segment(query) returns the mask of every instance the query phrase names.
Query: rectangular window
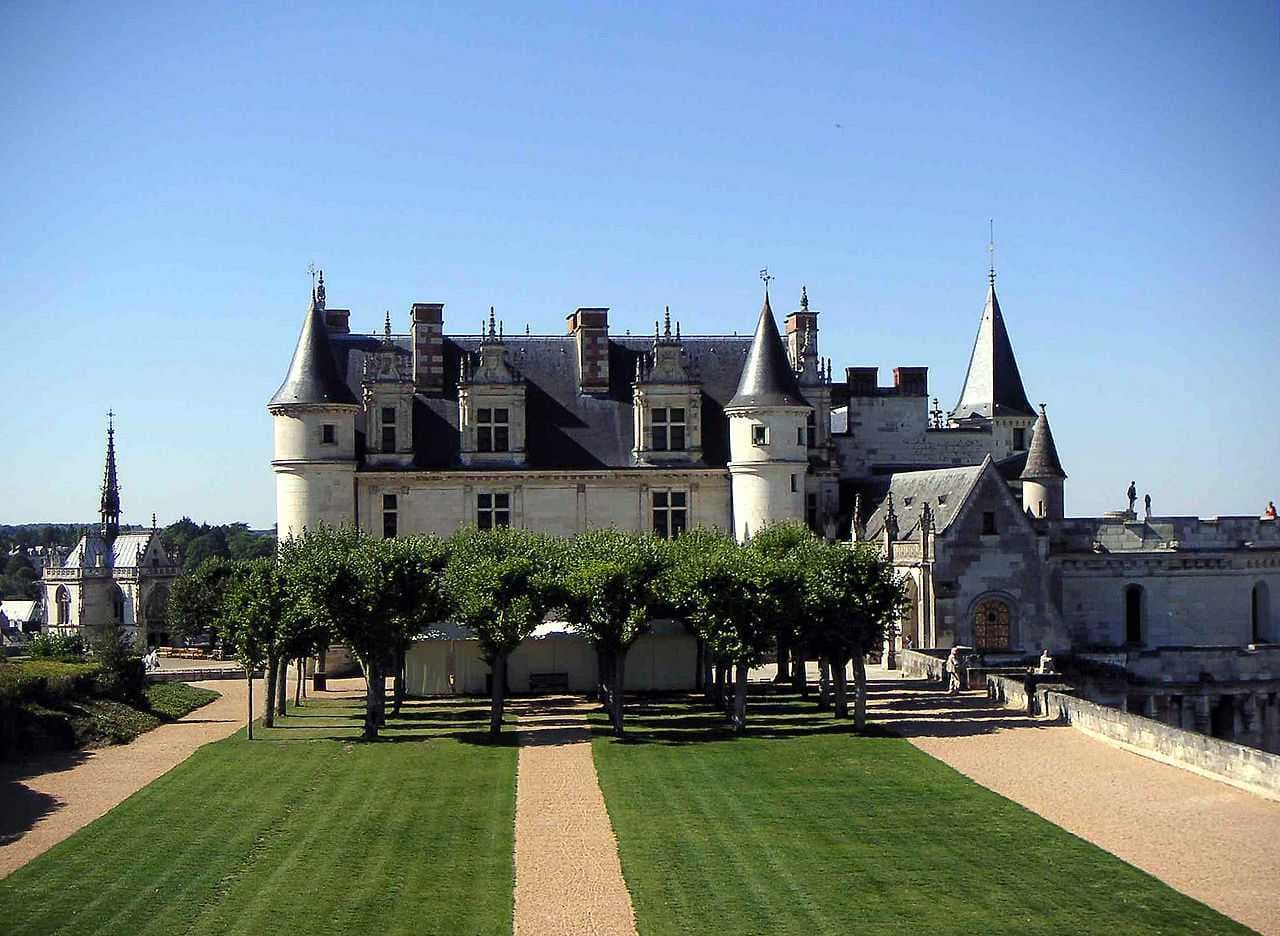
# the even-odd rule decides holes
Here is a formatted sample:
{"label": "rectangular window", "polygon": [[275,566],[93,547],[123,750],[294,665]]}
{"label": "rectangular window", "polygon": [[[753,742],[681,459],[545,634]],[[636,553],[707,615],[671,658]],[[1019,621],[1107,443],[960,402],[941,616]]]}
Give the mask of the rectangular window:
{"label": "rectangular window", "polygon": [[816,532],[818,531],[818,498],[816,493],[810,493],[806,495],[806,522],[810,529]]}
{"label": "rectangular window", "polygon": [[752,437],[752,444],[758,446],[763,446],[768,444],[768,426],[757,424],[751,427]]}
{"label": "rectangular window", "polygon": [[1025,430],[1020,428],[1013,430],[1013,449],[1016,451],[1020,451],[1025,450],[1026,446],[1025,441]]}
{"label": "rectangular window", "polygon": [[655,451],[681,451],[685,450],[686,428],[686,409],[679,407],[660,407],[651,409],[651,449]]}
{"label": "rectangular window", "polygon": [[477,495],[477,525],[479,529],[486,530],[510,526],[510,512],[511,496],[509,492],[486,492]]}
{"label": "rectangular window", "polygon": [[804,429],[801,427],[797,427],[797,445],[799,446],[804,445]]}
{"label": "rectangular window", "polygon": [[682,490],[660,489],[652,492],[653,532],[658,536],[665,539],[675,538],[686,530],[688,521],[688,493]]}
{"label": "rectangular window", "polygon": [[321,440],[322,444],[336,444],[336,427],[332,424],[323,424],[321,427]]}
{"label": "rectangular window", "polygon": [[381,407],[381,452],[386,453],[395,452],[397,448],[396,429],[396,411],[394,407]]}
{"label": "rectangular window", "polygon": [[790,484],[791,492],[794,493],[798,491],[797,475],[793,473],[790,476]]}
{"label": "rectangular window", "polygon": [[477,434],[477,452],[507,452],[510,448],[509,419],[509,408],[478,408],[476,416]]}
{"label": "rectangular window", "polygon": [[994,512],[984,512],[982,516],[982,535],[994,535],[997,533],[996,522],[996,517]]}
{"label": "rectangular window", "polygon": [[398,527],[398,499],[396,494],[385,494],[383,498],[383,532],[384,538],[390,539],[397,537]]}
{"label": "rectangular window", "polygon": [[807,440],[807,447],[811,449],[816,447],[816,417],[814,413],[810,412],[807,418],[806,428]]}

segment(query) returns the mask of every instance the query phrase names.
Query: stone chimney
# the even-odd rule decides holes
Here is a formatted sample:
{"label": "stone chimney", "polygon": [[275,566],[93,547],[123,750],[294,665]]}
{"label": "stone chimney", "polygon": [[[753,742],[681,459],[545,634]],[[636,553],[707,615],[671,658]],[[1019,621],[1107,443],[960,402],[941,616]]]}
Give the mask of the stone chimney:
{"label": "stone chimney", "polygon": [[601,307],[580,307],[567,317],[568,332],[575,340],[580,393],[605,393],[609,388],[609,360],[608,309]]}
{"label": "stone chimney", "polygon": [[414,303],[411,308],[411,328],[413,352],[413,374],[415,390],[428,393],[442,391],[444,379],[443,320],[443,303]]}

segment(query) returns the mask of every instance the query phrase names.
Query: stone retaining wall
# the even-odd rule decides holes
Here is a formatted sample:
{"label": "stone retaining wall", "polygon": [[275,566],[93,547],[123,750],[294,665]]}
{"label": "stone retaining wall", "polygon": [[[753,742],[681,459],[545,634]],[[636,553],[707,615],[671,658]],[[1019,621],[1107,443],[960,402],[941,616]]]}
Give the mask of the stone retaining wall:
{"label": "stone retaining wall", "polygon": [[1084,700],[1062,690],[1067,687],[1055,685],[1037,686],[1033,698],[1028,698],[1023,681],[992,675],[988,680],[989,694],[1006,706],[1064,722],[1088,734],[1114,741],[1140,754],[1248,789],[1280,800],[1280,757],[1261,750],[1170,726],[1158,721]]}
{"label": "stone retaining wall", "polygon": [[[147,680],[152,683],[167,682],[190,682],[210,680],[233,679],[243,680],[245,676],[244,669],[237,667],[227,667],[190,668],[163,670],[157,670],[147,673]],[[254,674],[256,678],[262,678],[262,672],[258,671]]]}

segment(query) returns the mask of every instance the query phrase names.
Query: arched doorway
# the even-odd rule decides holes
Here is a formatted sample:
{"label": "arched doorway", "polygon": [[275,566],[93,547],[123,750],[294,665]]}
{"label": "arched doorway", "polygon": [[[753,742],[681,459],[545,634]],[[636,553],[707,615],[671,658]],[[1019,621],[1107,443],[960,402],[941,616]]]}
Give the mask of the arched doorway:
{"label": "arched doorway", "polygon": [[1009,604],[1003,599],[992,597],[979,601],[975,607],[973,619],[974,643],[976,649],[996,651],[1010,649],[1012,644],[1012,610]]}
{"label": "arched doorway", "polygon": [[125,604],[125,597],[123,592],[118,585],[113,584],[110,591],[112,612],[112,619],[118,625],[124,624]]}
{"label": "arched doorway", "polygon": [[1269,586],[1264,582],[1259,582],[1254,585],[1251,595],[1251,635],[1253,643],[1264,643],[1273,641],[1270,623],[1270,605]]}
{"label": "arched doorway", "polygon": [[1144,589],[1139,585],[1133,584],[1126,586],[1124,593],[1125,617],[1125,642],[1129,644],[1144,644],[1144,637],[1143,619],[1144,615]]}
{"label": "arched doorway", "polygon": [[919,592],[919,585],[914,580],[910,580],[908,586],[908,604],[900,621],[901,645],[903,649],[914,649],[920,647],[919,609],[920,605]]}
{"label": "arched doorway", "polygon": [[68,589],[64,586],[59,586],[55,594],[56,612],[56,627],[66,627],[70,626],[70,614],[71,598]]}

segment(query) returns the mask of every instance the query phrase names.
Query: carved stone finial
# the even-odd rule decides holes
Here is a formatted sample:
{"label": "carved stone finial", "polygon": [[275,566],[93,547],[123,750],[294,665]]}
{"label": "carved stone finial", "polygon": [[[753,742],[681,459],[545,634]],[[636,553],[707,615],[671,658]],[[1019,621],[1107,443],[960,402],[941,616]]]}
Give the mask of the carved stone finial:
{"label": "carved stone finial", "polygon": [[494,306],[491,306],[488,321],[488,337],[493,338],[496,336],[495,321],[495,310]]}
{"label": "carved stone finial", "polygon": [[681,336],[680,329],[680,323],[677,319],[676,326],[676,339],[679,340]]}
{"label": "carved stone finial", "polygon": [[384,321],[384,336],[387,341],[389,341],[391,336],[391,330],[390,311],[386,309]]}
{"label": "carved stone finial", "polygon": [[671,338],[671,321],[669,305],[666,305],[664,313],[664,337]]}
{"label": "carved stone finial", "polygon": [[326,293],[323,270],[318,270],[318,282],[315,288],[315,301],[318,309],[324,310],[326,306]]}
{"label": "carved stone finial", "polygon": [[807,288],[802,285],[802,292],[800,302],[800,307],[802,311],[809,311],[809,301],[807,295]]}

